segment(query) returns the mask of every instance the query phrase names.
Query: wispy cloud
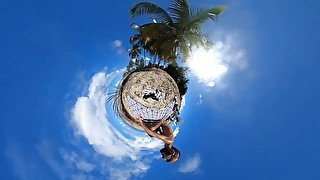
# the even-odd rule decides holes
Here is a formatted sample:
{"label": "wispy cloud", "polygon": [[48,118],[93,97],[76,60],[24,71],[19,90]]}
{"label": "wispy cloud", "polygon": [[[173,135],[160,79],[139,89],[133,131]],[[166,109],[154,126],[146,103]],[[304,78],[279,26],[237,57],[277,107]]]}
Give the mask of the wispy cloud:
{"label": "wispy cloud", "polygon": [[56,154],[56,148],[54,145],[54,144],[47,140],[42,140],[36,147],[36,149],[39,154],[43,159],[51,168],[57,176],[61,179],[66,179],[67,175],[68,176],[66,171],[64,168],[56,158],[55,156]]}
{"label": "wispy cloud", "polygon": [[36,173],[37,175],[39,171],[38,167],[33,164],[33,161],[29,161],[32,159],[29,159],[26,155],[25,157],[24,151],[15,144],[13,143],[12,139],[11,139],[6,150],[6,155],[7,159],[10,164],[14,174],[18,179],[25,180],[30,179],[30,177],[35,177]]}
{"label": "wispy cloud", "polygon": [[114,42],[114,46],[118,48],[121,48],[122,46],[122,41],[118,40],[115,40]]}
{"label": "wispy cloud", "polygon": [[117,54],[120,55],[121,55],[127,52],[125,48],[123,46],[123,42],[120,40],[115,40],[115,42],[114,40],[112,44],[114,48],[115,49]]}
{"label": "wispy cloud", "polygon": [[202,94],[199,94],[199,100],[197,104],[197,105],[201,105],[203,101]]}
{"label": "wispy cloud", "polygon": [[196,154],[196,155],[186,160],[187,161],[183,163],[179,168],[179,172],[184,173],[188,173],[193,172],[199,168],[201,161],[200,155],[198,154]]}
{"label": "wispy cloud", "polygon": [[123,157],[128,156],[135,160],[137,152],[136,152],[122,141],[118,141],[118,139],[111,124],[110,124],[106,115],[106,102],[107,96],[105,88],[110,82],[106,82],[106,73],[97,73],[92,79],[91,84],[89,88],[89,93],[87,97],[80,97],[77,101],[72,112],[73,116],[74,124],[77,130],[77,133],[84,136],[93,147],[100,153],[107,156],[112,157],[119,159]]}
{"label": "wispy cloud", "polygon": [[88,163],[89,162],[83,161],[79,161],[81,162],[76,163],[76,167],[80,170],[84,171],[88,173],[92,171],[96,166],[96,165]]}
{"label": "wispy cloud", "polygon": [[[86,95],[78,98],[71,111],[72,115],[71,123],[72,127],[75,131],[75,136],[69,139],[70,143],[66,146],[56,145],[52,141],[45,139],[42,140],[34,146],[35,152],[31,157],[22,151],[22,147],[10,145],[7,149],[7,159],[10,161],[16,175],[20,179],[47,179],[47,174],[44,172],[53,172],[54,178],[63,179],[129,179],[133,176],[141,176],[149,170],[152,161],[159,158],[158,149],[163,146],[161,141],[149,137],[144,133],[128,128],[125,122],[121,124],[118,119],[113,122],[108,114],[106,100],[108,97],[108,88],[114,77],[121,74],[122,69],[109,74],[102,72],[95,74],[92,78]],[[126,128],[127,134],[126,136],[116,128]],[[179,130],[178,128],[174,130],[174,134],[178,134]],[[114,122],[119,123],[115,126]]]}
{"label": "wispy cloud", "polygon": [[[94,161],[99,164],[88,163],[80,161],[76,163],[77,168],[86,172],[89,171],[97,171],[101,170],[101,173],[106,170],[111,179],[127,179],[134,175],[140,175],[146,172],[150,167],[150,162],[158,156],[154,154],[162,146],[162,142],[158,140],[150,138],[144,134],[140,134],[135,130],[127,128],[129,132],[125,135],[123,134],[122,129],[117,129],[114,123],[117,123],[125,129],[126,124],[118,120],[112,120],[112,117],[109,117],[107,107],[108,89],[116,76],[125,70],[120,70],[109,74],[105,72],[100,72],[94,75],[91,80],[87,95],[78,98],[71,112],[72,114],[72,124],[75,130],[77,136],[84,137],[99,155],[100,159],[106,159],[106,163],[101,163],[104,161]],[[65,160],[74,161],[72,154],[66,155],[65,153]],[[177,127],[174,132],[176,134],[180,131]],[[142,150],[146,150],[147,148],[148,152]]]}
{"label": "wispy cloud", "polygon": [[[15,144],[13,139],[10,141],[6,151],[7,158],[11,165],[14,173],[17,179],[49,179],[73,179],[76,177],[88,177],[91,175],[86,175],[82,170],[75,172],[76,168],[72,164],[68,164],[70,161],[65,161],[61,157],[57,147],[49,140],[43,139],[31,149],[37,151],[30,151],[30,149],[23,147],[19,144]],[[68,159],[71,160],[72,158],[72,162],[76,162],[80,160],[74,152],[73,157]]]}

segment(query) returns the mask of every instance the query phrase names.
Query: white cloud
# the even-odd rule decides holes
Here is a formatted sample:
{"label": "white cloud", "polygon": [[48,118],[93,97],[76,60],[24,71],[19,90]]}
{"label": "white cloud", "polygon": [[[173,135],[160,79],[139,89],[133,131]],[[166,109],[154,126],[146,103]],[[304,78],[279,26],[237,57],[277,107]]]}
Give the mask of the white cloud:
{"label": "white cloud", "polygon": [[[131,176],[134,175],[138,176],[146,172],[150,167],[149,162],[139,159],[135,161],[128,160],[120,161],[115,161],[114,159],[105,157],[95,153],[90,153],[83,147],[80,149],[74,149],[78,152],[73,151],[71,152],[64,148],[57,149],[51,141],[44,140],[36,146],[37,151],[40,156],[46,163],[59,179],[106,179],[109,175],[109,179],[130,179]],[[16,167],[19,172],[19,177],[25,177],[21,179],[28,179],[33,177],[37,177],[36,179],[43,179],[42,176],[38,177],[33,174],[30,173],[26,174],[21,174],[20,171],[25,172],[29,172],[22,170],[27,168],[29,171],[29,164],[20,165]],[[90,159],[90,164],[89,162],[85,159]],[[41,171],[40,169],[37,171]]]}
{"label": "white cloud", "polygon": [[73,123],[78,134],[82,135],[87,139],[89,144],[90,144],[94,147],[96,151],[106,156],[121,160],[122,158],[129,157],[133,160],[137,160],[139,154],[140,148],[155,148],[162,144],[160,142],[147,137],[141,137],[137,136],[132,140],[130,141],[124,137],[122,135],[110,122],[107,112],[106,106],[107,92],[107,88],[115,76],[121,72],[119,70],[118,72],[107,74],[104,72],[97,73],[92,79],[90,84],[88,96],[86,97],[79,97],[72,111],[73,117]]}
{"label": "white cloud", "polygon": [[118,40],[115,40],[114,42],[114,46],[118,48],[122,47],[122,41]]}
{"label": "white cloud", "polygon": [[[134,175],[140,175],[146,172],[150,167],[150,162],[154,159],[159,158],[153,153],[158,153],[158,149],[163,146],[163,142],[153,138],[146,136],[146,134],[135,130],[131,128],[125,123],[116,119],[116,121],[109,117],[107,107],[106,101],[108,97],[108,89],[111,84],[117,75],[121,74],[125,69],[108,74],[104,72],[100,72],[94,75],[91,80],[87,95],[78,98],[71,112],[72,114],[72,124],[75,130],[76,135],[84,137],[87,141],[94,149],[98,153],[102,155],[102,159],[107,159],[107,163],[92,164],[84,163],[88,161],[77,160],[76,163],[77,168],[86,172],[95,171],[107,171],[111,179],[127,179]],[[73,163],[78,157],[71,154],[67,155],[65,153],[64,159]],[[175,136],[179,131],[177,127],[174,131]],[[120,126],[122,129],[116,129]],[[119,124],[115,127],[115,123]],[[149,151],[143,151],[147,149]]]}
{"label": "white cloud", "polygon": [[[89,168],[88,164],[81,164],[81,162],[86,162],[80,158],[76,152],[67,153],[66,151],[60,150],[60,154],[58,148],[50,141],[45,139],[41,139],[40,143],[36,144],[34,148],[36,151],[29,152],[26,148],[10,143],[7,149],[7,157],[12,166],[14,172],[18,179],[68,179],[79,179],[80,177],[84,177],[81,179],[90,179],[88,174],[82,169]],[[80,166],[84,167],[81,169],[77,169],[75,163],[80,161]],[[53,174],[48,175],[48,172],[53,172]]]}
{"label": "white cloud", "polygon": [[117,54],[120,55],[124,54],[126,51],[124,47],[123,46],[123,42],[120,40],[114,40],[116,41],[112,41],[114,42],[112,43],[115,49]]}
{"label": "white cloud", "polygon": [[76,167],[81,170],[87,172],[87,173],[92,171],[96,166],[97,165],[91,164],[90,163],[83,161],[79,161],[81,162],[76,163]]}
{"label": "white cloud", "polygon": [[65,178],[69,175],[68,174],[61,164],[55,157],[55,152],[56,148],[55,148],[54,144],[47,140],[42,140],[41,143],[36,146],[36,149],[39,154],[44,160],[51,168],[56,175],[61,179],[67,179]]}
{"label": "white cloud", "polygon": [[197,154],[195,156],[190,158],[179,167],[179,172],[184,173],[188,173],[193,172],[198,169],[199,166],[201,162],[200,156],[201,155]]}
{"label": "white cloud", "polygon": [[30,179],[32,177],[36,178],[36,175],[42,174],[40,173],[36,173],[40,171],[41,170],[37,167],[39,166],[35,166],[34,161],[31,156],[25,156],[25,149],[21,148],[16,144],[12,142],[12,139],[10,139],[8,146],[6,150],[6,154],[7,160],[10,164],[13,171],[13,173],[16,177],[17,179],[26,180]]}
{"label": "white cloud", "polygon": [[197,104],[197,105],[201,105],[203,101],[202,94],[199,94],[199,100]]}
{"label": "white cloud", "polygon": [[126,166],[122,168],[118,168],[110,167],[108,169],[110,175],[110,179],[115,180],[124,180],[128,179],[133,175],[138,176],[142,174],[147,172],[150,166],[143,163],[139,162],[136,163],[135,162],[133,166]]}

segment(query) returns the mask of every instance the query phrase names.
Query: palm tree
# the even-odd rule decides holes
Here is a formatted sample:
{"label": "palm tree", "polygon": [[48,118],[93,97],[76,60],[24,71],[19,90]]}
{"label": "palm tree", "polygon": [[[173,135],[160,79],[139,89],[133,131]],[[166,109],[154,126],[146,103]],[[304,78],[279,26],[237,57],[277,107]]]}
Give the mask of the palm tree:
{"label": "palm tree", "polygon": [[143,15],[151,15],[155,18],[154,21],[158,21],[159,23],[156,22],[145,24],[137,28],[139,33],[131,38],[131,42],[139,41],[142,47],[147,50],[150,54],[155,55],[164,60],[170,63],[175,62],[178,57],[178,52],[181,52],[181,59],[184,63],[188,58],[190,54],[192,46],[199,46],[210,47],[212,43],[202,31],[201,26],[205,21],[211,20],[216,21],[219,14],[223,12],[225,8],[223,6],[219,6],[210,8],[199,8],[192,11],[187,0],[172,0],[172,3],[167,11],[155,4],[148,2],[143,2],[135,4],[130,10],[129,14],[134,18]]}
{"label": "palm tree", "polygon": [[132,49],[129,50],[129,55],[131,59],[135,59],[138,58],[141,53],[141,50],[139,45],[137,44],[133,44]]}

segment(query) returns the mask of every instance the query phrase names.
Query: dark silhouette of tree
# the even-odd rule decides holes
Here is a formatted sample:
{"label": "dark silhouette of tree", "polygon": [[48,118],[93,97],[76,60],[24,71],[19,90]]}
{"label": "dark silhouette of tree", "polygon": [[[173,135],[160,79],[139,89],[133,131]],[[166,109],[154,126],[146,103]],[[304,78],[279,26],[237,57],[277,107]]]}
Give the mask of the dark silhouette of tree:
{"label": "dark silhouette of tree", "polygon": [[170,64],[165,68],[164,69],[175,81],[177,83],[179,90],[181,96],[185,95],[188,89],[188,85],[189,79],[185,76],[187,76],[188,68],[186,67],[181,67],[174,63],[172,64]]}

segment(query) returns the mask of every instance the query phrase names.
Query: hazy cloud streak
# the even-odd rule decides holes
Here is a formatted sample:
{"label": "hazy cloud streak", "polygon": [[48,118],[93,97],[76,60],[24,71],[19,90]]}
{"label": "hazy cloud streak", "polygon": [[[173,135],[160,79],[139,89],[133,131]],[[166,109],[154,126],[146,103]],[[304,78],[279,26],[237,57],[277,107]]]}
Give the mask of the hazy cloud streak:
{"label": "hazy cloud streak", "polygon": [[190,158],[179,167],[179,172],[184,173],[189,173],[194,171],[197,170],[201,162],[200,156],[201,155],[197,154],[195,156]]}

